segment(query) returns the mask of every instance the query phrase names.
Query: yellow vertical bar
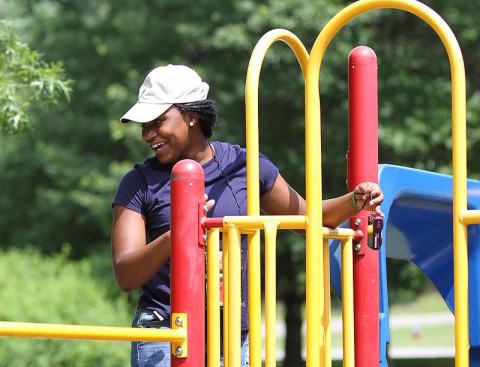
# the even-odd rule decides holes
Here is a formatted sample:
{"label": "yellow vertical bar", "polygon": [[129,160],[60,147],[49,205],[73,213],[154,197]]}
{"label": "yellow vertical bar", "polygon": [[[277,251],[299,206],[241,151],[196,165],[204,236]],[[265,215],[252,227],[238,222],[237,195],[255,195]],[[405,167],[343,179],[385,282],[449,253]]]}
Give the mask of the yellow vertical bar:
{"label": "yellow vertical bar", "polygon": [[331,351],[332,347],[331,332],[331,305],[330,282],[330,257],[329,244],[328,239],[324,238],[323,243],[324,263],[323,261],[324,284],[324,301],[325,305],[324,310],[324,320],[323,324],[325,325],[325,334],[324,359],[323,357],[325,367],[332,367],[332,355]]}
{"label": "yellow vertical bar", "polygon": [[229,239],[228,253],[228,319],[224,319],[228,324],[228,350],[223,353],[228,355],[228,366],[233,367],[240,367],[241,357],[241,248],[240,231],[236,226],[228,225],[228,241]]}
{"label": "yellow vertical bar", "polygon": [[447,51],[451,62],[452,84],[452,114],[453,174],[453,224],[454,246],[454,293],[455,315],[455,363],[457,367],[469,366],[469,329],[468,256],[468,235],[467,226],[461,222],[462,211],[467,209],[467,185],[466,122],[466,95],[465,72],[461,51],[452,33],[448,34]]}
{"label": "yellow vertical bar", "polygon": [[229,344],[229,319],[230,321],[229,312],[230,308],[229,295],[230,284],[229,277],[230,272],[229,259],[229,248],[230,250],[229,232],[225,231],[222,235],[222,256],[223,278],[223,348],[224,366],[229,366],[229,354],[227,353]]}
{"label": "yellow vertical bar", "polygon": [[219,278],[219,265],[220,261],[219,250],[219,229],[214,229],[209,231],[209,236],[207,246],[207,363],[208,367],[217,367],[220,363],[220,302],[219,289],[220,285]]}
{"label": "yellow vertical bar", "polygon": [[306,214],[309,219],[309,224],[306,229],[306,350],[307,354],[306,361],[306,367],[320,367],[320,351],[324,346],[324,330],[321,321],[321,314],[324,310],[324,288],[323,274],[319,265],[323,263],[323,251],[322,200],[321,156],[320,121],[320,111],[318,87],[319,73],[319,64],[310,58],[306,78],[306,127],[305,131],[306,141],[306,197],[307,203]]}
{"label": "yellow vertical bar", "polygon": [[248,281],[249,303],[249,322],[250,362],[250,366],[255,367],[261,367],[262,357],[261,317],[261,270],[260,247],[260,231],[255,231],[254,234],[249,234],[248,239]]}
{"label": "yellow vertical bar", "polygon": [[265,367],[274,367],[276,364],[276,247],[277,225],[276,223],[265,223],[265,316],[266,320],[265,327],[265,348],[266,352]]}
{"label": "yellow vertical bar", "polygon": [[350,238],[346,240],[342,240],[341,248],[342,274],[342,302],[343,340],[343,357],[344,367],[354,367],[354,327],[353,282],[353,250],[352,245],[354,239]]}

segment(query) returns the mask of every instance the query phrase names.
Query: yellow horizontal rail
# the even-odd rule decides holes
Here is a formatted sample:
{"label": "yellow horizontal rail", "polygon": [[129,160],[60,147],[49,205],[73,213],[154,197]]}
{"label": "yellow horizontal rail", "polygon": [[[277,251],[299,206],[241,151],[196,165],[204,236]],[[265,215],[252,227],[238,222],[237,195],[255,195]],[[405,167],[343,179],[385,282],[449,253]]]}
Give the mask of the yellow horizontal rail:
{"label": "yellow horizontal rail", "polygon": [[353,229],[345,228],[341,228],[331,229],[327,227],[323,227],[323,235],[331,239],[345,240],[350,238],[354,238],[355,232]]}
{"label": "yellow horizontal rail", "polygon": [[129,341],[162,341],[167,342],[176,341],[181,342],[185,340],[187,335],[185,329],[152,329],[142,328],[120,327],[96,326],[79,325],[57,324],[35,323],[9,322],[2,321],[0,324],[0,336],[33,338],[66,339],[110,340]]}
{"label": "yellow horizontal rail", "polygon": [[308,224],[308,218],[305,216],[292,215],[278,216],[260,216],[225,216],[223,222],[224,226],[231,225],[241,227],[242,230],[247,229],[263,229],[265,223],[277,223],[279,229],[305,229]]}
{"label": "yellow horizontal rail", "polygon": [[[263,229],[270,223],[275,224],[278,229],[305,229],[308,225],[308,216],[292,215],[280,215],[276,216],[225,216],[223,222],[224,226],[233,226],[240,227],[243,235],[245,230]],[[332,229],[327,227],[323,227],[323,235],[331,239],[336,239],[340,240],[344,239],[353,238],[355,234],[354,230],[347,228],[338,228]]]}
{"label": "yellow horizontal rail", "polygon": [[466,209],[462,211],[460,215],[460,219],[461,223],[468,225],[471,224],[479,224],[480,222],[480,210],[468,210]]}

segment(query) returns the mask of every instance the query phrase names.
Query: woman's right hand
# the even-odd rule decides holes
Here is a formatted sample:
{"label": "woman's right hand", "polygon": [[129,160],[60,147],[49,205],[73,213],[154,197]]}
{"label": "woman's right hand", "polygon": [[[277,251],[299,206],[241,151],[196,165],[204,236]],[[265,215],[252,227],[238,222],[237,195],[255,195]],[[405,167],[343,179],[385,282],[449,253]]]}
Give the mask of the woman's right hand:
{"label": "woman's right hand", "polygon": [[152,278],[163,266],[170,256],[170,231],[166,232],[154,240],[147,244],[146,231],[146,221],[145,217],[138,213],[123,206],[115,205],[112,233],[112,253],[114,274],[119,287],[124,291],[129,291],[138,288]]}

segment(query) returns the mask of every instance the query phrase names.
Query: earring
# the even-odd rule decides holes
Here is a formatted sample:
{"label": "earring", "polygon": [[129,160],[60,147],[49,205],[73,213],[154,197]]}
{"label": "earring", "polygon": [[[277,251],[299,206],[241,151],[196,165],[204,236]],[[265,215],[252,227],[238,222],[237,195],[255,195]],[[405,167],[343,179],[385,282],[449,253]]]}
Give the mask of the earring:
{"label": "earring", "polygon": [[190,128],[191,126],[192,128],[194,124],[191,120],[189,123]]}

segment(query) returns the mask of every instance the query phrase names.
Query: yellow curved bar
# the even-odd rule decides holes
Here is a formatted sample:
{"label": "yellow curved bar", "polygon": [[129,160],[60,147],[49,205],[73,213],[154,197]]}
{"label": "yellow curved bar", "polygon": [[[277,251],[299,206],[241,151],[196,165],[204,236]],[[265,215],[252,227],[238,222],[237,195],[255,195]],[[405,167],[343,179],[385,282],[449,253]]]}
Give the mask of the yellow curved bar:
{"label": "yellow curved bar", "polygon": [[[275,42],[279,40],[287,43],[296,55],[304,74],[308,60],[308,53],[300,40],[290,31],[282,29],[276,29],[266,33],[258,42],[253,51],[248,66],[245,91],[246,105],[246,130],[247,164],[248,168],[247,175],[247,189],[248,193],[247,204],[247,215],[260,215],[259,190],[259,143],[258,120],[258,90],[261,67],[268,48]],[[250,360],[252,367],[261,367],[261,341],[256,335],[261,335],[261,317],[257,315],[261,312],[261,290],[258,284],[250,288],[251,283],[249,280],[249,309],[250,319],[249,323],[250,335],[250,352],[252,357]],[[249,279],[253,277],[250,274],[260,274],[261,270],[260,261],[260,238],[258,234],[250,237],[249,243]]]}
{"label": "yellow curved bar", "polygon": [[[307,196],[319,203],[321,199],[321,194],[316,187],[316,183],[321,182],[321,164],[319,160],[321,148],[317,138],[320,134],[320,96],[318,83],[319,79],[321,62],[326,49],[335,34],[349,21],[357,16],[370,10],[385,8],[391,8],[403,10],[416,15],[423,19],[437,32],[445,47],[450,61],[452,82],[452,132],[453,150],[452,154],[453,170],[453,193],[454,197],[453,210],[455,306],[455,338],[456,354],[455,361],[457,367],[464,367],[469,365],[468,320],[468,272],[464,270],[468,268],[467,235],[466,225],[461,222],[462,211],[467,208],[466,172],[466,113],[465,70],[460,48],[454,34],[444,20],[430,8],[420,2],[403,0],[360,0],[341,10],[324,28],[318,37],[312,49],[306,75],[306,115],[308,130],[306,143],[307,157],[311,157],[307,162]],[[307,366],[318,365],[319,356],[316,352],[320,346],[307,343]],[[307,207],[307,215],[312,222],[321,219],[321,213],[317,213],[314,205]]]}
{"label": "yellow curved bar", "polygon": [[[259,144],[258,125],[258,87],[261,69],[264,57],[271,45],[278,40],[285,42],[294,52],[305,76],[308,59],[308,53],[300,39],[291,32],[284,29],[274,29],[262,36],[253,50],[248,67],[245,88],[245,96],[247,151],[247,189],[248,193],[247,204],[247,215],[260,215],[260,197],[258,185],[260,175],[258,163]],[[257,314],[261,312],[261,294],[260,283],[253,284],[249,282],[252,287],[248,289],[250,320],[250,354],[255,355],[261,355],[261,319]],[[251,238],[249,247],[248,260],[249,279],[251,278],[250,274],[260,274],[260,236],[256,235]],[[251,358],[252,367],[261,367],[261,361]]]}
{"label": "yellow curved bar", "polygon": [[248,200],[248,215],[257,215],[260,213],[259,200],[259,190],[258,186],[259,178],[258,156],[259,150],[258,115],[258,98],[259,80],[261,68],[265,55],[271,45],[275,42],[279,40],[288,44],[295,54],[300,64],[303,73],[305,74],[308,61],[308,54],[302,42],[294,34],[287,30],[283,29],[275,29],[268,32],[258,41],[252,53],[249,63],[247,72],[245,93],[246,103],[246,140],[248,169],[247,178]]}

